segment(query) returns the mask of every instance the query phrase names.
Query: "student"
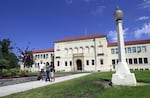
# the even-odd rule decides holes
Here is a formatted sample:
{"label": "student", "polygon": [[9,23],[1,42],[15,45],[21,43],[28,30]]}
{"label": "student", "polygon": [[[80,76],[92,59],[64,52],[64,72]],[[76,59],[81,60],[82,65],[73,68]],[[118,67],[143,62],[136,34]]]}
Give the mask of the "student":
{"label": "student", "polygon": [[44,68],[45,66],[41,60],[41,63],[39,65],[39,75],[37,79],[37,80],[41,80],[42,79],[43,80]]}
{"label": "student", "polygon": [[55,81],[55,74],[54,76],[55,68],[53,62],[51,62],[50,71],[51,78],[50,76],[51,80],[51,81]]}
{"label": "student", "polygon": [[46,76],[45,81],[50,81],[50,66],[48,62],[46,64]]}

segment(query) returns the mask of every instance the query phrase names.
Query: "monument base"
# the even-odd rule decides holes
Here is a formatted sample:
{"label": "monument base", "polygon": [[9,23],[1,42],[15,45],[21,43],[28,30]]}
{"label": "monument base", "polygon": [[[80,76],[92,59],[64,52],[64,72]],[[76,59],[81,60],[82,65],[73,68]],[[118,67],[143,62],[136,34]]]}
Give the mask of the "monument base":
{"label": "monument base", "polygon": [[116,85],[129,86],[136,86],[136,81],[134,73],[126,74],[123,75],[123,76],[115,73],[115,74],[112,75],[112,85]]}
{"label": "monument base", "polygon": [[134,73],[130,73],[130,71],[126,62],[118,62],[118,65],[116,69],[116,73],[112,75],[112,85],[116,85],[129,86],[136,86],[136,79]]}

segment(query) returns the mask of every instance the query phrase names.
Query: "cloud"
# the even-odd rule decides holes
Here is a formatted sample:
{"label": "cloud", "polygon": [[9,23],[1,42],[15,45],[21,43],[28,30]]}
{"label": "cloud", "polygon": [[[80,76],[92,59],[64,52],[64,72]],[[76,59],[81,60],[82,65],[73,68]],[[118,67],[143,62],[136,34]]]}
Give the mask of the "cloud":
{"label": "cloud", "polygon": [[136,38],[140,38],[143,34],[145,34],[149,36],[150,36],[150,23],[145,24],[147,23],[145,23],[143,26],[143,27],[136,29],[134,32]]}
{"label": "cloud", "polygon": [[147,20],[150,18],[149,16],[143,16],[141,17],[140,17],[137,19],[138,21]]}
{"label": "cloud", "polygon": [[117,40],[117,34],[116,30],[113,30],[109,31],[108,38],[109,36],[112,42],[116,42]]}
{"label": "cloud", "polygon": [[139,6],[141,7],[139,8],[150,9],[150,0],[144,0],[143,3],[142,2]]}
{"label": "cloud", "polygon": [[96,6],[96,8],[91,11],[92,14],[96,16],[98,15],[102,15],[104,10],[105,6]]}
{"label": "cloud", "polygon": [[[118,38],[117,37],[117,31],[115,30],[111,30],[110,32],[109,30],[108,38],[109,36],[112,42],[117,42]],[[123,35],[125,39],[126,37],[128,33],[126,33],[130,30],[127,28],[126,27],[123,31]]]}

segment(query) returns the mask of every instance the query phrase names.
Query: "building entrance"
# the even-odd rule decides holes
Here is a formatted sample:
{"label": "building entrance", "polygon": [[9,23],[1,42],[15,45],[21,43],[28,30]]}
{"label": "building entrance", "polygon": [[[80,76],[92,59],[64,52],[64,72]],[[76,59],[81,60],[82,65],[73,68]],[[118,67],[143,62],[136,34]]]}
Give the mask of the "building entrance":
{"label": "building entrance", "polygon": [[77,71],[82,71],[82,62],[79,58],[76,62],[77,67]]}
{"label": "building entrance", "polygon": [[78,54],[73,54],[73,70],[76,71],[84,71],[84,54],[82,53],[76,53]]}

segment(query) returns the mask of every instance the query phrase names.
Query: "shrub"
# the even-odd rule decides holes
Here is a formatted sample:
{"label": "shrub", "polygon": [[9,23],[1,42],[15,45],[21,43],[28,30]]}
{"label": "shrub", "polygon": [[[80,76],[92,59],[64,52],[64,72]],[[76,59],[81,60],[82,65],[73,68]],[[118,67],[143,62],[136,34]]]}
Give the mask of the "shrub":
{"label": "shrub", "polygon": [[3,69],[2,71],[2,75],[5,76],[10,76],[11,74],[9,70],[7,69]]}
{"label": "shrub", "polygon": [[26,70],[20,70],[19,73],[20,76],[26,76],[28,73],[28,71]]}
{"label": "shrub", "polygon": [[12,76],[14,76],[18,74],[19,74],[19,69],[15,68],[13,68],[9,70]]}

